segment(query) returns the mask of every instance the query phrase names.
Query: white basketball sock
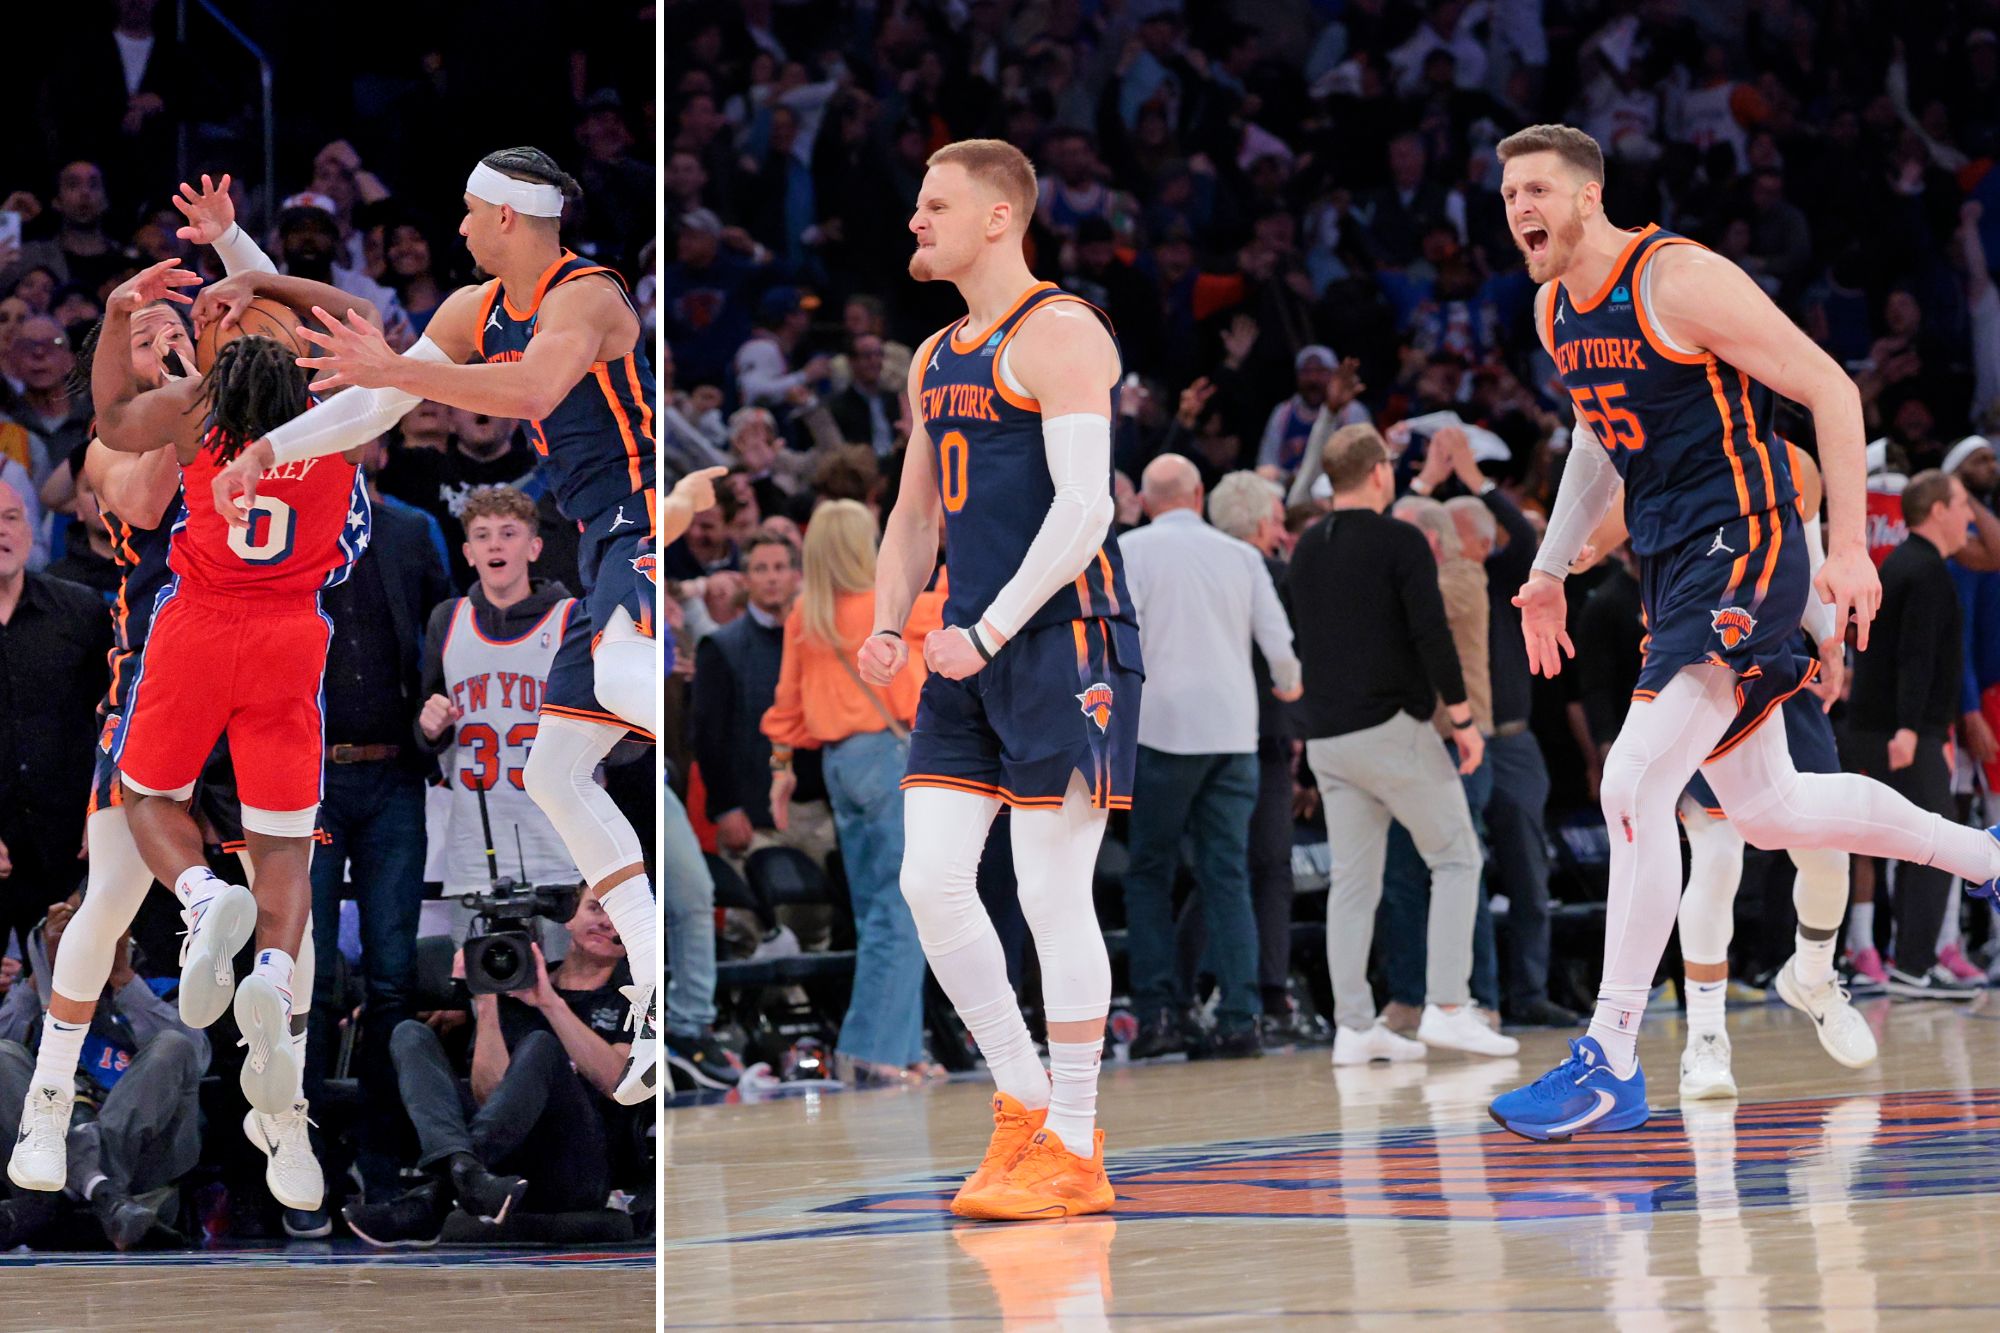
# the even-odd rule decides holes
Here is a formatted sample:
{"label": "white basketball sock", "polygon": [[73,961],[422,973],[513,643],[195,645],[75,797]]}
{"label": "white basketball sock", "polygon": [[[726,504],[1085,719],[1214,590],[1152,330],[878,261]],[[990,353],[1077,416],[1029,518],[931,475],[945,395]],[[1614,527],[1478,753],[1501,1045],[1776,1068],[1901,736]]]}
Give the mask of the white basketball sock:
{"label": "white basketball sock", "polygon": [[41,1040],[32,1077],[35,1085],[60,1087],[66,1093],[73,1089],[83,1041],[89,1030],[89,1023],[73,1024],[60,1021],[51,1014],[44,1014]]}
{"label": "white basketball sock", "polygon": [[252,975],[262,978],[274,985],[284,995],[288,1018],[291,1010],[294,959],[282,949],[265,948],[258,951]]}
{"label": "white basketball sock", "polygon": [[626,950],[630,969],[635,982],[640,985],[657,984],[660,974],[657,907],[649,879],[643,875],[624,881],[599,896],[599,901],[617,930]]}
{"label": "white basketball sock", "polygon": [[173,891],[184,908],[198,905],[226,887],[226,883],[220,879],[205,865],[190,867],[180,875],[173,886]]}
{"label": "white basketball sock", "polygon": [[1080,1157],[1094,1157],[1094,1125],[1098,1080],[1103,1042],[1101,1038],[1095,1041],[1080,1043],[1049,1042],[1051,1094],[1045,1128],[1060,1139],[1071,1152]]}
{"label": "white basketball sock", "polygon": [[1725,1030],[1725,1019],[1727,980],[1699,981],[1688,978],[1686,982],[1686,1020],[1690,1035],[1710,1032],[1719,1033]]}
{"label": "white basketball sock", "polygon": [[1850,953],[1861,953],[1875,948],[1874,929],[1874,901],[1851,903],[1848,914],[1847,945]]}

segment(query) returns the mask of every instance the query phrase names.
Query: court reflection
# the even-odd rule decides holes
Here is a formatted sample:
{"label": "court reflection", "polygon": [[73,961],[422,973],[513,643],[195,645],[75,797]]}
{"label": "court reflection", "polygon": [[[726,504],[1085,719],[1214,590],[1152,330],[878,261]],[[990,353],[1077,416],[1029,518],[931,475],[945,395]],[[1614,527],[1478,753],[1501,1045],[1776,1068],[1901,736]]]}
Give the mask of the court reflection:
{"label": "court reflection", "polygon": [[1066,1333],[1098,1333],[1111,1327],[1112,1295],[1111,1250],[1118,1223],[1110,1216],[1095,1216],[1063,1221],[1017,1223],[1005,1225],[961,1225],[951,1233],[960,1251],[977,1261],[986,1278],[1004,1329],[1059,1329]]}

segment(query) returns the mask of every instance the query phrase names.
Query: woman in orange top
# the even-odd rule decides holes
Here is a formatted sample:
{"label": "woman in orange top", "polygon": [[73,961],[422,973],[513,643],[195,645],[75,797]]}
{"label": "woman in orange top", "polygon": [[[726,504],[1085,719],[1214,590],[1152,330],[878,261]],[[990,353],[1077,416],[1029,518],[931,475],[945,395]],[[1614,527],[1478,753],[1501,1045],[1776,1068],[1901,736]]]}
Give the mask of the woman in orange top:
{"label": "woman in orange top", "polygon": [[[856,925],[857,947],[851,1002],[835,1048],[835,1073],[848,1084],[909,1083],[925,1079],[921,1004],[926,963],[899,882],[904,841],[901,781],[907,761],[907,737],[925,675],[918,653],[887,689],[873,689],[862,684],[852,663],[873,625],[877,530],[873,514],[854,501],[832,501],[815,509],[804,540],[804,592],[785,622],[781,671],[774,702],[762,719],[762,730],[773,742],[771,802],[775,825],[783,831],[795,782],[790,760],[796,748],[820,748]],[[919,598],[904,633],[911,644],[941,625],[942,592]]]}

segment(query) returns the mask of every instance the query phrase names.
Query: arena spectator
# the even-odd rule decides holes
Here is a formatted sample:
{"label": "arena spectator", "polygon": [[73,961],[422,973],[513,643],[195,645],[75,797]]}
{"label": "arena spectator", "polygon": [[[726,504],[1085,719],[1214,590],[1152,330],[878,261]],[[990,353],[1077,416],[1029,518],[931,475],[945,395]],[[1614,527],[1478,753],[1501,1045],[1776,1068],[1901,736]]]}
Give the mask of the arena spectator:
{"label": "arena spectator", "polygon": [[[614,1142],[630,1130],[631,1111],[609,1102],[628,1051],[619,986],[631,984],[623,947],[600,904],[586,893],[568,924],[569,948],[561,963],[551,970],[534,944],[535,984],[519,994],[472,996],[474,1034],[467,1064],[454,1064],[434,1028],[412,1018],[397,1025],[391,1037],[402,1104],[416,1130],[421,1152],[415,1165],[432,1179],[394,1200],[348,1205],[343,1214],[361,1239],[385,1247],[435,1243],[454,1208],[485,1221],[502,1221],[514,1209],[546,1213],[579,1212],[604,1208],[612,1182]],[[464,977],[463,952],[454,961],[453,976]]]}
{"label": "arena spectator", "polygon": [[[1129,841],[1132,860],[1124,880],[1132,996],[1142,1027],[1132,1049],[1135,1059],[1182,1050],[1193,1034],[1201,1053],[1230,1058],[1261,1054],[1256,921],[1250,903],[1248,836],[1258,790],[1257,694],[1250,655],[1260,649],[1271,671],[1270,693],[1283,702],[1300,697],[1291,628],[1259,552],[1203,522],[1204,491],[1191,461],[1166,454],[1145,469],[1140,491],[1150,522],[1121,541],[1129,590],[1138,616],[1152,706],[1142,709]],[[1190,997],[1175,994],[1172,895],[1184,839],[1190,836],[1208,948],[1220,994],[1214,1034],[1187,1033],[1181,1013]]]}
{"label": "arena spectator", "polygon": [[[461,514],[470,496],[484,487],[502,486],[536,492],[537,458],[516,421],[429,403],[419,405],[401,424],[401,436],[377,482],[383,492],[426,513],[437,523],[447,550],[457,550],[466,540]],[[461,586],[468,588],[474,576],[469,568],[455,575]]]}
{"label": "arena spectator", "polygon": [[26,502],[12,487],[0,483],[0,860],[5,862],[4,931],[16,934],[23,945],[48,906],[68,896],[83,876],[78,858],[96,735],[95,710],[107,683],[111,628],[103,600],[92,590],[26,570],[32,540]]}
{"label": "arena spectator", "polygon": [[108,233],[104,224],[109,205],[104,174],[94,161],[72,161],[59,172],[49,208],[57,227],[53,236],[24,244],[14,267],[3,279],[10,283],[30,272],[41,271],[48,275],[52,285],[37,309],[48,311],[54,290],[72,284],[95,294],[129,267],[131,261],[123,246]]}
{"label": "arena spectator", "polygon": [[[199,1083],[211,1060],[207,1034],[182,1023],[175,1005],[165,999],[178,978],[171,971],[157,983],[135,971],[130,931],[113,944],[111,973],[87,1035],[77,1077],[79,1096],[65,1143],[69,1186],[60,1194],[16,1191],[0,1205],[0,1241],[10,1248],[33,1241],[67,1207],[80,1202],[94,1215],[108,1242],[121,1252],[144,1243],[186,1244],[172,1226],[180,1211],[177,1183],[199,1164],[201,1145]],[[0,1010],[0,1129],[10,1145],[16,1140],[23,1101],[29,1088],[62,937],[82,898],[82,889],[49,907],[46,919],[27,943],[28,973],[9,989]]]}
{"label": "arena spectator", "polygon": [[[836,1076],[851,1086],[902,1085],[927,1081],[942,1071],[924,1061],[923,992],[926,966],[913,919],[899,886],[904,832],[900,784],[907,758],[907,740],[925,673],[919,656],[885,690],[864,686],[852,666],[855,655],[872,630],[877,519],[852,500],[833,500],[818,508],[805,536],[803,594],[784,619],[782,663],[775,698],[760,723],[771,744],[770,808],[777,831],[788,831],[798,781],[794,758],[800,751],[819,750],[853,910],[857,943],[853,986],[835,1050]],[[912,643],[941,626],[943,595],[935,592],[920,596],[902,633]]]}
{"label": "arena spectator", "polygon": [[812,399],[814,385],[824,380],[829,365],[825,357],[813,356],[794,369],[793,364],[810,323],[811,311],[819,307],[819,297],[791,286],[778,286],[765,293],[759,303],[756,324],[749,339],[736,351],[733,362],[737,390],[746,404],[768,408],[804,405]]}
{"label": "arena spectator", "polygon": [[905,383],[886,378],[883,340],[872,332],[852,338],[848,360],[851,368],[849,384],[834,395],[828,404],[845,440],[869,445],[879,457],[887,457],[900,448],[908,432],[897,428],[904,423]]}
{"label": "arena spectator", "polygon": [[[45,488],[59,469],[65,469],[51,497],[66,506],[73,489],[74,457],[87,442],[91,413],[87,400],[71,395],[69,380],[76,363],[70,337],[61,324],[51,315],[29,316],[18,325],[9,352],[9,373],[22,385],[15,409],[19,421],[42,446],[43,459],[34,465],[36,486]],[[42,496],[44,509],[50,508],[50,495]]]}

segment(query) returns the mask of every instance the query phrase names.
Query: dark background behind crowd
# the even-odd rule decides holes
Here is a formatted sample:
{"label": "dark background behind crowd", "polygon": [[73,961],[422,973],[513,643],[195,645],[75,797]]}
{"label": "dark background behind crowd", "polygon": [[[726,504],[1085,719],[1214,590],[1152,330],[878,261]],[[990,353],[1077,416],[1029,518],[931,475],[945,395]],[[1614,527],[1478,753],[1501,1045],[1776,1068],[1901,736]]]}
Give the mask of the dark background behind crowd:
{"label": "dark background behind crowd", "polygon": [[[1042,194],[1027,240],[1031,269],[1100,305],[1116,326],[1128,376],[1113,430],[1122,526],[1143,521],[1132,484],[1160,453],[1187,455],[1210,492],[1227,473],[1252,469],[1285,488],[1285,532],[1248,539],[1281,557],[1326,501],[1316,451],[1336,425],[1372,422],[1388,436],[1405,493],[1442,426],[1464,426],[1477,467],[1527,532],[1539,527],[1568,447],[1571,413],[1530,322],[1533,292],[1503,217],[1493,144],[1527,123],[1580,125],[1604,147],[1606,213],[1622,227],[1657,221],[1734,259],[1857,380],[1883,476],[1940,467],[1962,439],[2000,426],[2000,305],[1991,278],[2000,229],[2000,4],[1629,0],[1303,0],[774,4],[667,4],[661,443],[669,474],[721,464],[720,504],[665,554],[668,624],[681,638],[665,733],[670,772],[704,850],[717,896],[759,920],[721,943],[724,958],[757,955],[846,938],[745,872],[749,853],[780,841],[824,859],[834,836],[770,828],[760,716],[778,663],[695,646],[743,615],[776,626],[797,589],[744,572],[760,531],[792,542],[827,498],[892,508],[909,423],[903,390],[911,348],[964,312],[950,286],[909,280],[907,220],[930,152],[955,139],[998,136],[1030,153]],[[1531,853],[1519,848],[1519,813],[1480,829],[1502,978],[1518,975],[1525,935],[1541,931],[1548,981],[1539,1007],[1485,984],[1482,1003],[1550,1018],[1592,995],[1600,934],[1591,916],[1562,910],[1602,896],[1603,833],[1595,783],[1637,668],[1636,580],[1622,551],[1569,584],[1572,626],[1593,632],[1576,667],[1547,683],[1502,660],[1506,595],[1527,559],[1495,500],[1497,524],[1455,516],[1494,593],[1493,732],[1529,738]],[[1789,937],[1789,867],[1753,852],[1738,911],[1766,925],[1737,933],[1742,975],[1767,977]],[[2000,625],[1966,569],[1967,715],[2000,675]],[[1295,762],[1299,886],[1326,882],[1309,771]],[[1498,882],[1539,861],[1557,907],[1522,931]],[[774,1001],[745,1000],[732,1020],[725,979],[724,1045],[755,1037]],[[1903,537],[1891,480],[1870,503],[1878,556]],[[1006,930],[1004,838],[995,836],[982,882]],[[1099,909],[1108,928],[1123,925],[1115,853],[1100,868]],[[1987,505],[1997,479],[1989,450],[1964,482]],[[1770,428],[1813,450],[1811,422],[1788,410]],[[1849,941],[1856,955],[1890,942],[1871,914]],[[1440,453],[1436,495],[1474,493]],[[1985,784],[1963,764],[1961,801]],[[1289,990],[1321,990],[1324,968]],[[780,1058],[769,1039],[745,1058]]]}
{"label": "dark background behind crowd", "polygon": [[[566,216],[563,242],[626,275],[651,337],[656,49],[654,6],[626,0],[554,13],[539,3],[361,4],[318,15],[275,4],[221,6],[273,63],[276,180],[267,179],[257,65],[219,21],[190,3],[182,41],[171,2],[92,0],[79,6],[12,5],[5,18],[13,61],[10,133],[0,137],[0,230],[19,225],[18,243],[0,234],[0,474],[28,511],[0,548],[0,894],[11,930],[0,988],[32,989],[34,959],[55,946],[37,924],[84,882],[83,819],[118,576],[92,494],[78,482],[92,409],[65,384],[108,292],[142,266],[170,256],[219,277],[215,255],[176,238],[175,186],[231,172],[237,220],[279,266],[373,300],[396,347],[409,347],[446,294],[477,279],[457,232],[467,171],[482,155],[517,144],[541,147],[583,186]],[[320,965],[308,1086],[328,1193],[320,1215],[284,1216],[292,1235],[318,1234],[347,1202],[396,1200],[418,1155],[389,1041],[398,1021],[429,1015],[461,1079],[475,1023],[447,999],[452,952],[418,945],[418,903],[439,888],[424,881],[426,787],[439,777],[438,759],[415,740],[424,629],[438,603],[475,586],[458,514],[476,487],[512,484],[538,504],[545,549],[534,570],[537,597],[578,594],[575,527],[557,518],[521,423],[424,403],[374,446],[366,463],[377,504],[371,550],[325,605],[336,626],[326,688],[328,779],[315,872]],[[146,1241],[278,1234],[258,1158],[237,1132],[231,1032],[207,1072],[203,1153]],[[650,1226],[650,1117],[581,1087],[565,1106],[604,1117],[605,1135],[565,1141],[604,1145],[609,1158],[568,1176],[609,1183],[593,1200],[553,1205],[533,1187],[524,1208],[602,1208],[613,1191]],[[552,971],[555,994],[612,1044],[619,1034],[604,936],[578,917],[590,964]],[[176,922],[167,894],[152,894],[134,932],[137,975],[166,990],[178,973]],[[657,802],[650,751],[627,745],[605,771],[607,784],[650,846]],[[505,1000],[497,1029],[514,1048],[545,1023],[534,1005]],[[30,1238],[12,1186],[0,1186],[0,1231],[7,1247]],[[211,847],[223,875],[241,877],[234,857]],[[576,1081],[562,1054],[535,1063]],[[596,974],[582,991],[566,979],[577,971]]]}

